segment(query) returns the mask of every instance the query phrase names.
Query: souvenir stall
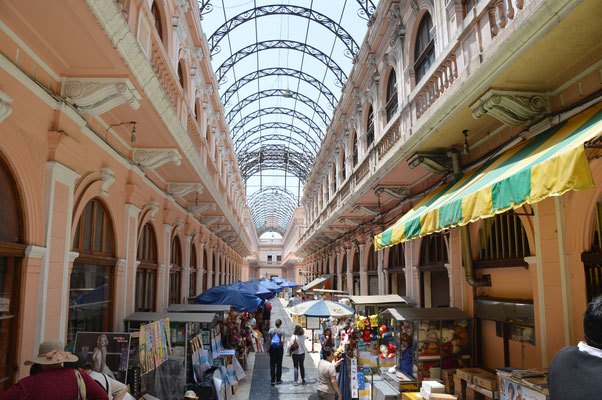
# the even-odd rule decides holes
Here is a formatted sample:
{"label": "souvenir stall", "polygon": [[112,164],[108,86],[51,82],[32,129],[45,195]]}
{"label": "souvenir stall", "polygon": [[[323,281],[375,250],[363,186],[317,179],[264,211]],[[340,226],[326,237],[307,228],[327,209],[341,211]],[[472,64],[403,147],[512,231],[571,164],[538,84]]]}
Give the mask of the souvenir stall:
{"label": "souvenir stall", "polygon": [[229,305],[219,305],[207,304],[171,304],[167,310],[170,313],[174,312],[195,313],[213,313],[217,315],[219,321],[225,321],[230,310],[231,306]]}
{"label": "souvenir stall", "polygon": [[383,368],[379,371],[384,380],[398,393],[414,391],[420,388],[422,382],[426,380],[440,380],[444,378],[442,371],[471,367],[473,363],[472,346],[471,317],[456,308],[390,308],[380,313],[381,325],[387,327],[387,333],[397,345],[395,351],[397,360],[394,368]]}
{"label": "souvenir stall", "polygon": [[193,365],[191,357],[192,352],[190,344],[197,335],[205,348],[212,346],[210,333],[218,324],[218,317],[213,313],[169,313],[137,312],[124,319],[125,328],[127,332],[132,332],[132,342],[128,367],[128,381],[132,393],[139,395],[147,393],[161,393],[162,398],[172,398],[179,393],[181,386],[193,381]]}

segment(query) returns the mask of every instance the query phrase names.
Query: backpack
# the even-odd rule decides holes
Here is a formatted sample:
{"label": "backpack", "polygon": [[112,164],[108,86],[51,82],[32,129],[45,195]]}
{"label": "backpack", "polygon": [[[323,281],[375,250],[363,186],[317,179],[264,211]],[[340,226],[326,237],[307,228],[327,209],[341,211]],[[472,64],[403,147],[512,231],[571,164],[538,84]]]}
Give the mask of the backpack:
{"label": "backpack", "polygon": [[281,339],[278,334],[276,331],[273,336],[270,343],[270,347],[275,348],[281,348],[282,344]]}

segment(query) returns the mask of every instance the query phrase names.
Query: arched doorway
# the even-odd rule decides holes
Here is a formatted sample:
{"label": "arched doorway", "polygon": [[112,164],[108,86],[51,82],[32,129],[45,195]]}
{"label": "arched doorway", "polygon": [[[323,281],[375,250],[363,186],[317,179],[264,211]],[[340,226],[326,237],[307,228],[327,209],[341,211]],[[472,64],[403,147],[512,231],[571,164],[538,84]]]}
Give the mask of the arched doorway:
{"label": "arched doorway", "polygon": [[180,242],[177,236],[173,238],[171,248],[170,266],[169,277],[169,305],[179,303],[181,300],[181,286],[182,264],[182,258]]}
{"label": "arched doorway", "polygon": [[596,203],[594,226],[594,234],[592,240],[591,251],[582,253],[582,262],[584,263],[585,273],[585,291],[587,302],[591,302],[596,297],[602,295],[602,203]]}
{"label": "arched doorway", "polygon": [[207,262],[207,253],[208,249],[204,249],[202,253],[203,253],[203,273],[202,286],[202,290],[203,292],[207,290],[208,286],[208,274],[207,270],[208,266]]}
{"label": "arched doorway", "polygon": [[446,238],[447,234],[435,234],[426,236],[422,239],[420,259],[421,306],[426,308],[433,307],[450,307],[450,290],[448,272],[446,266],[448,262],[448,254],[446,242]]}
{"label": "arched doorway", "polygon": [[377,263],[374,250],[374,246],[369,245],[368,257],[367,262],[368,286],[368,295],[375,295],[379,294],[378,273]]}
{"label": "arched doorway", "polygon": [[75,259],[70,277],[68,325],[67,334],[67,344],[74,344],[76,332],[109,332],[112,328],[112,319],[114,268],[116,264],[113,225],[108,212],[99,199],[92,199],[84,208],[77,224],[73,241],[73,251],[80,255]]}
{"label": "arched doorway", "polygon": [[189,292],[188,296],[191,297],[198,295],[197,290],[197,275],[198,271],[197,266],[197,258],[196,249],[194,243],[191,244],[190,260],[189,283]]}
{"label": "arched doorway", "polygon": [[24,243],[24,221],[21,202],[16,182],[9,168],[0,157],[0,289],[1,293],[0,304],[0,393],[12,385],[14,378],[18,332],[18,314],[20,299],[20,283],[22,263],[26,247]]}
{"label": "arched doorway", "polygon": [[404,243],[398,243],[390,248],[389,253],[387,270],[389,275],[388,290],[390,294],[397,294],[404,297],[406,293],[405,265]]}
{"label": "arched doorway", "polygon": [[140,263],[137,268],[136,273],[136,311],[154,311],[156,302],[156,288],[158,263],[156,237],[152,225],[149,221],[143,227],[138,244],[137,259]]}

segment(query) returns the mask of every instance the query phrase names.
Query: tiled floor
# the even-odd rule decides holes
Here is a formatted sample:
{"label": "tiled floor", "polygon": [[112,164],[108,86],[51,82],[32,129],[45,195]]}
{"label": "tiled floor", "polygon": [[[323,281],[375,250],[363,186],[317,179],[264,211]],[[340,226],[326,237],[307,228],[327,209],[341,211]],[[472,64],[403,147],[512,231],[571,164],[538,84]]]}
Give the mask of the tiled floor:
{"label": "tiled floor", "polygon": [[[234,399],[237,400],[249,399],[254,400],[284,399],[289,400],[317,400],[316,388],[317,386],[317,371],[313,359],[310,354],[306,354],[305,360],[306,384],[302,385],[294,386],[293,381],[293,365],[292,358],[285,355],[283,359],[282,378],[283,383],[272,386],[270,382],[269,357],[267,353],[255,353],[253,372],[247,371],[248,375],[245,380],[250,380],[250,388],[241,386]],[[282,305],[280,299],[272,299],[272,306],[271,321],[272,327],[277,318],[283,321],[282,327],[286,333],[286,339],[289,340],[293,330],[292,322]]]}

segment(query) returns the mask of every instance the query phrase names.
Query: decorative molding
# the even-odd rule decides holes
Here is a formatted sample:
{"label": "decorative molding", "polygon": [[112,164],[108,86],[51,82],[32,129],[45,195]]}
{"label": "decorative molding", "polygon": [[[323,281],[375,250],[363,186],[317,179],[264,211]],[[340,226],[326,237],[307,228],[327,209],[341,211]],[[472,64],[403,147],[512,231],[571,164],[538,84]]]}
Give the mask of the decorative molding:
{"label": "decorative molding", "polygon": [[81,111],[87,114],[94,115],[100,115],[124,103],[128,103],[132,109],[137,110],[140,106],[140,100],[142,97],[133,84],[128,78],[66,78],[64,85],[63,95]]}
{"label": "decorative molding", "polygon": [[377,197],[385,194],[392,198],[397,199],[406,199],[410,194],[410,190],[408,186],[378,186],[374,189],[374,193]]}
{"label": "decorative molding", "polygon": [[342,233],[347,233],[348,231],[348,227],[344,226],[332,226],[329,228],[337,232]]}
{"label": "decorative molding", "polygon": [[175,0],[175,4],[179,7],[182,14],[183,14],[187,12],[189,8],[189,4],[188,0]]}
{"label": "decorative molding", "polygon": [[118,267],[125,268],[127,265],[127,260],[122,258],[119,258],[116,263],[117,268]]}
{"label": "decorative molding", "polygon": [[189,202],[188,205],[188,209],[191,213],[196,214],[198,214],[204,212],[208,210],[215,211],[216,207],[215,203],[203,203]]}
{"label": "decorative molding", "polygon": [[182,197],[190,193],[195,192],[199,194],[203,193],[203,186],[199,183],[168,183],[168,187],[167,189],[168,193],[175,197]]}
{"label": "decorative molding", "polygon": [[380,210],[380,207],[376,205],[367,205],[369,204],[359,205],[359,204],[354,207],[353,211],[356,212],[362,211],[366,214],[374,216],[375,215],[379,214]]}
{"label": "decorative molding", "polygon": [[438,174],[445,173],[452,170],[452,165],[451,158],[447,154],[443,153],[433,153],[419,152],[413,154],[408,160],[408,166],[412,169],[421,166],[426,169],[431,173]]}
{"label": "decorative molding", "polygon": [[100,175],[102,182],[100,194],[103,196],[108,198],[109,196],[108,190],[111,185],[115,182],[115,174],[113,170],[109,168],[102,168],[100,171]]}
{"label": "decorative molding", "polygon": [[549,109],[549,100],[547,96],[540,93],[494,90],[490,90],[470,106],[474,118],[477,119],[487,114],[508,125],[515,126],[522,125],[536,118],[543,116]]}
{"label": "decorative molding", "polygon": [[142,168],[153,169],[157,168],[169,162],[173,162],[177,166],[181,165],[181,162],[183,157],[177,149],[165,149],[145,148],[140,149],[136,149],[133,154],[133,161],[139,164]]}
{"label": "decorative molding", "polygon": [[32,245],[28,245],[25,251],[25,257],[28,258],[36,258],[40,259],[47,255],[47,248],[45,247],[38,246]]}
{"label": "decorative molding", "polygon": [[69,255],[69,262],[72,263],[79,257],[79,253],[78,252],[70,251],[68,257]]}
{"label": "decorative molding", "polygon": [[175,224],[174,223],[174,228],[175,234],[179,234],[181,231],[184,224],[182,219],[181,218],[177,218]]}
{"label": "decorative molding", "polygon": [[11,97],[5,92],[1,90],[0,91],[0,122],[1,122],[9,116],[12,112],[12,108],[9,104],[15,100]]}
{"label": "decorative molding", "polygon": [[201,47],[196,47],[192,49],[192,55],[196,60],[200,62],[201,61],[204,59],[204,55],[203,51]]}

